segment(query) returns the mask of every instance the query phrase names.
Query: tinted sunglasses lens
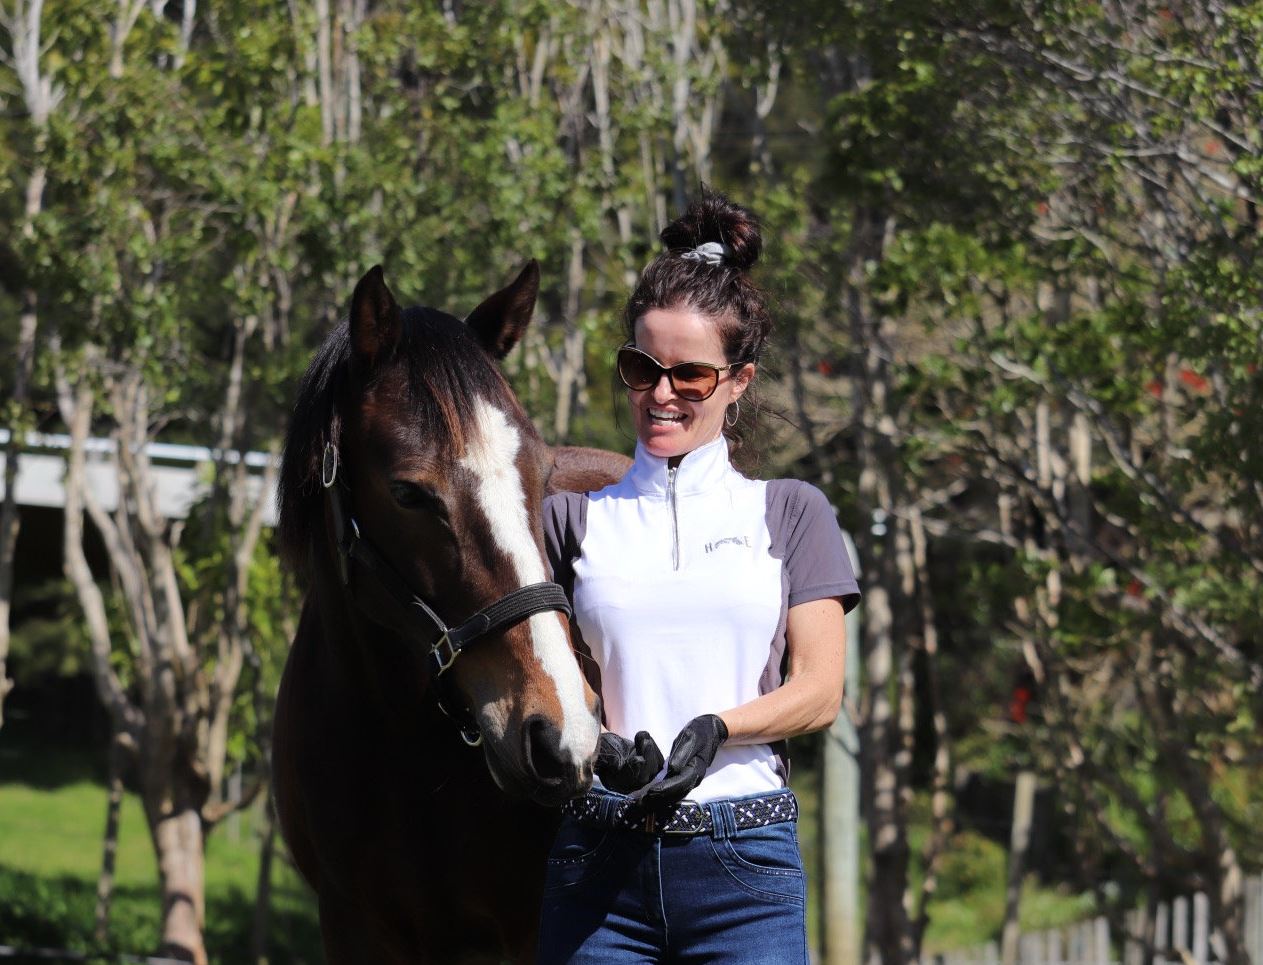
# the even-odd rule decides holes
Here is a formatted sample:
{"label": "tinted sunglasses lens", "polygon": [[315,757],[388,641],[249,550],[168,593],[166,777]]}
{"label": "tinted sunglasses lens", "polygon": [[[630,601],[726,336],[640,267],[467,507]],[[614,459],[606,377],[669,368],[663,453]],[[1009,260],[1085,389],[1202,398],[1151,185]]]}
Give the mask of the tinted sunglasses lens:
{"label": "tinted sunglasses lens", "polygon": [[710,396],[717,386],[719,373],[717,369],[699,365],[685,363],[672,367],[671,378],[677,393],[683,398],[690,401],[701,401]]}
{"label": "tinted sunglasses lens", "polygon": [[617,359],[618,372],[621,380],[628,388],[640,391],[653,387],[661,377],[662,370],[652,359],[635,349],[623,348],[618,352]]}

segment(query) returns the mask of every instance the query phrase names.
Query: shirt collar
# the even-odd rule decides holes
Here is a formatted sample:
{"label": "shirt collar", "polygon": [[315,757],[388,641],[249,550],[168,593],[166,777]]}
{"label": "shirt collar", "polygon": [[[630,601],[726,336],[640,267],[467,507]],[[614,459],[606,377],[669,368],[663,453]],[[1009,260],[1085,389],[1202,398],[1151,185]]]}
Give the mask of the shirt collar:
{"label": "shirt collar", "polygon": [[[718,438],[684,455],[675,473],[675,488],[677,495],[700,493],[713,489],[734,471],[730,466],[727,439],[721,434]],[[647,452],[642,443],[637,441],[633,464],[626,478],[639,493],[666,495],[669,475],[667,458],[655,456]]]}

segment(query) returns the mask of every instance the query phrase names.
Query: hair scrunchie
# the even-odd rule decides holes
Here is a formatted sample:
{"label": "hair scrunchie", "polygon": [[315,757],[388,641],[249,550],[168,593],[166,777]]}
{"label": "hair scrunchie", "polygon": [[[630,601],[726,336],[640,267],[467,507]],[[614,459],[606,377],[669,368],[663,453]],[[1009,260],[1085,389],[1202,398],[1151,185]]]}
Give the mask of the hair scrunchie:
{"label": "hair scrunchie", "polygon": [[679,257],[683,260],[701,262],[709,265],[716,266],[722,265],[725,258],[732,256],[732,250],[727,246],[721,243],[712,241],[704,243],[688,251],[683,252]]}

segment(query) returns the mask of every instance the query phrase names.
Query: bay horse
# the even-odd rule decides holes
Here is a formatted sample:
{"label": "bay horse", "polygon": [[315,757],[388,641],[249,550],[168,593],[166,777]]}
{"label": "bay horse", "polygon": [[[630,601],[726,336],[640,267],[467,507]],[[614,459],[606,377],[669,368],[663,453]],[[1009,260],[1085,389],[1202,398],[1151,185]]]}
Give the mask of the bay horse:
{"label": "bay horse", "polygon": [[377,266],[355,288],[348,322],[329,334],[303,378],[286,439],[279,485],[279,543],[307,588],[301,617],[281,680],[274,723],[273,772],[278,818],[293,859],[317,895],[323,944],[330,963],[527,962],[533,957],[545,862],[561,802],[589,788],[599,727],[599,702],[580,670],[569,636],[565,595],[548,578],[539,513],[546,488],[597,488],[622,474],[627,459],[591,450],[551,449],[541,440],[496,364],[520,338],[532,316],[540,275],[533,260],[510,285],[486,299],[465,321],[429,307],[399,308]]}

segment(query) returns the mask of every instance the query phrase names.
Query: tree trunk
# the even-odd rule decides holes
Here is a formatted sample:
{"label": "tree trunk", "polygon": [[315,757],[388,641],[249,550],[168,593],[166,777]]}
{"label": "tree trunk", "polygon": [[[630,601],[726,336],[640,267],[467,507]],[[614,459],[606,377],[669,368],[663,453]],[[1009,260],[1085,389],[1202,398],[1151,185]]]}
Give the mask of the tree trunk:
{"label": "tree trunk", "polygon": [[1036,783],[1034,772],[1023,771],[1018,774],[1015,787],[1006,893],[1005,913],[1002,937],[1002,965],[1017,965],[1018,960],[1020,931],[1019,910],[1022,881],[1026,865],[1026,856],[1030,841]]}
{"label": "tree trunk", "polygon": [[[87,386],[70,387],[63,371],[59,370],[57,376],[60,413],[70,432],[64,487],[65,495],[63,549],[63,573],[74,588],[83,613],[90,646],[92,674],[98,698],[109,714],[114,732],[138,736],[143,721],[130,701],[113,665],[109,619],[103,596],[93,577],[84,548],[84,514],[88,504],[94,497],[87,483],[85,449],[93,412],[93,398]],[[107,520],[98,508],[94,514],[98,519]]]}
{"label": "tree trunk", "polygon": [[574,408],[584,385],[584,360],[585,332],[578,319],[581,307],[585,245],[577,230],[572,235],[567,282],[563,342],[559,356],[553,431],[553,444],[562,445],[567,443]]}
{"label": "tree trunk", "polygon": [[159,865],[162,914],[160,954],[200,965],[207,965],[208,960],[203,940],[204,914],[204,835],[199,809],[188,804],[176,805],[153,801],[147,793],[145,808]]}
{"label": "tree trunk", "polygon": [[902,594],[894,513],[897,498],[896,425],[891,407],[892,381],[891,371],[893,324],[872,307],[864,295],[864,264],[880,255],[889,224],[879,212],[857,209],[849,259],[849,271],[844,294],[854,344],[861,354],[854,399],[857,426],[860,507],[871,516],[872,526],[856,534],[860,556],[866,561],[865,616],[862,638],[867,671],[865,733],[862,739],[869,810],[872,859],[866,942],[884,965],[901,965],[915,958],[911,925],[905,904],[909,855],[900,760],[898,668],[902,667],[895,626],[896,614],[907,610]]}
{"label": "tree trunk", "polygon": [[[84,450],[93,407],[92,389],[84,382],[73,389],[59,372],[58,392],[64,418],[72,433],[66,478],[66,567],[88,620],[97,689],[119,732],[127,732],[137,745],[144,805],[160,870],[162,907],[162,946],[165,954],[196,963],[207,962],[201,931],[204,916],[203,869],[204,830],[200,813],[209,791],[205,750],[198,738],[207,732],[208,686],[189,645],[168,530],[154,503],[155,490],[145,449],[149,410],[139,371],[126,370],[110,384],[111,413],[118,426],[115,453],[120,493],[119,510],[112,518],[97,502],[85,479]],[[87,508],[104,542],[128,608],[136,655],[137,681],[143,702],[140,709],[131,703],[113,667],[113,647],[103,599],[83,554],[82,515]]]}
{"label": "tree trunk", "polygon": [[919,606],[923,650],[926,670],[926,686],[935,737],[935,745],[931,810],[931,832],[922,854],[923,879],[913,929],[914,941],[919,953],[929,918],[929,907],[937,887],[940,861],[947,848],[954,825],[953,767],[952,748],[939,672],[939,649],[928,563],[927,541],[923,518],[919,508],[914,507],[909,512],[908,523],[912,540],[916,599]]}
{"label": "tree trunk", "polygon": [[263,833],[261,837],[259,863],[251,943],[251,961],[256,965],[267,965],[267,939],[271,902],[271,872],[275,850],[275,838],[276,826],[271,785],[262,811]]}
{"label": "tree trunk", "polygon": [[[24,426],[30,402],[30,385],[34,367],[38,312],[38,294],[32,287],[23,290],[11,398],[11,411],[19,417],[8,426],[10,433],[4,449],[4,490],[0,508],[0,728],[4,720],[4,700],[14,685],[7,672],[7,659],[10,647],[12,590],[14,577],[14,560],[20,527],[16,488],[21,450],[24,444]],[[34,67],[36,83],[27,90],[28,109],[37,120],[36,155],[41,154],[45,147],[47,111],[52,109],[39,81],[39,20],[41,7],[37,4],[34,9],[34,25],[9,23],[10,34],[17,30],[20,34],[14,36],[14,57],[28,72]],[[42,211],[47,172],[46,165],[36,162],[26,183],[22,233],[27,239],[33,235],[33,221]],[[33,42],[35,50],[27,49]]]}
{"label": "tree trunk", "polygon": [[107,814],[103,846],[102,868],[98,879],[94,934],[95,941],[102,945],[108,940],[109,916],[112,899],[117,852],[121,805],[123,796],[123,772],[130,743],[124,735],[115,735],[111,742],[108,783]]}

